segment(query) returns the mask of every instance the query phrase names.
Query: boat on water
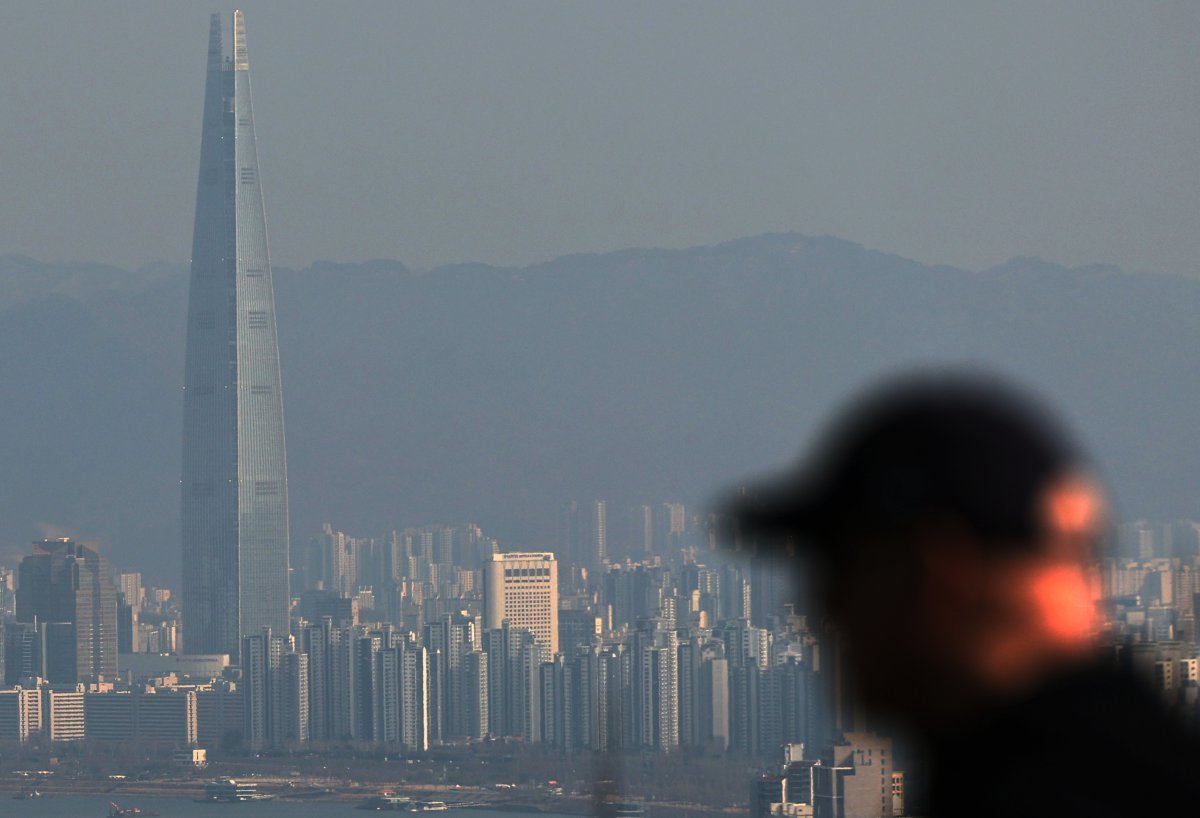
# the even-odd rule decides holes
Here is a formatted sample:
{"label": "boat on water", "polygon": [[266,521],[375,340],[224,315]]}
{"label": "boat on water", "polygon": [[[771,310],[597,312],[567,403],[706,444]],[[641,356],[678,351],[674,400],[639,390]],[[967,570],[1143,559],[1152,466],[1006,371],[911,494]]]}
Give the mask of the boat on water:
{"label": "boat on water", "polygon": [[375,811],[402,811],[406,810],[411,800],[406,797],[387,795],[378,795],[369,798],[356,806],[356,809]]}
{"label": "boat on water", "polygon": [[451,808],[445,801],[419,801],[400,796],[381,795],[374,796],[359,804],[356,808],[364,810],[385,811],[423,812],[436,811],[446,811]]}
{"label": "boat on water", "polygon": [[203,799],[196,799],[201,803],[258,801],[270,799],[274,796],[258,792],[257,783],[240,781],[233,779],[220,779],[206,785]]}
{"label": "boat on water", "polygon": [[108,806],[110,807],[107,818],[151,818],[160,814],[153,811],[144,810],[138,807],[121,807],[115,803],[110,801]]}
{"label": "boat on water", "polygon": [[646,810],[643,805],[631,802],[608,802],[601,805],[597,814],[603,818],[646,818]]}

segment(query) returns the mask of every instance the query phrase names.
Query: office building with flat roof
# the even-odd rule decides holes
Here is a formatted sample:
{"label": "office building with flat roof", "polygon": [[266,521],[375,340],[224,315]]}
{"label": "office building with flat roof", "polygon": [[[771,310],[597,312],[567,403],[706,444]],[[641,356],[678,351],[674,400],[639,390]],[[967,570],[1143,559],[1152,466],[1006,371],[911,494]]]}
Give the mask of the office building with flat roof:
{"label": "office building with flat roof", "polygon": [[525,628],[552,655],[559,652],[557,562],[552,552],[512,552],[493,554],[484,567],[485,628],[490,630],[499,628],[506,622],[513,628]]}

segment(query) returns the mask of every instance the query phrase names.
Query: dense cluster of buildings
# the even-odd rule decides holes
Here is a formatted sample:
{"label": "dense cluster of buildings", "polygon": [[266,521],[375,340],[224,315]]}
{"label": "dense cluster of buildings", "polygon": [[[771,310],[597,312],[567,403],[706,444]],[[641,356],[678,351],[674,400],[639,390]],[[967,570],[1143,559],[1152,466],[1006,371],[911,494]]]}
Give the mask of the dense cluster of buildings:
{"label": "dense cluster of buildings", "polygon": [[[23,729],[0,717],[0,736],[25,738],[67,718],[53,710],[78,701],[82,733],[53,730],[56,738],[119,737],[108,724],[120,723],[127,734],[266,749],[353,740],[420,752],[432,745],[503,737],[567,751],[695,749],[769,756],[790,741],[819,746],[830,734],[818,641],[784,605],[779,573],[764,566],[699,559],[702,534],[692,522],[662,530],[663,552],[645,555],[645,544],[619,534],[616,548],[626,559],[595,565],[588,539],[575,542],[561,560],[554,552],[506,552],[475,525],[421,527],[378,538],[355,538],[327,527],[298,553],[289,629],[245,635],[238,656],[191,654],[186,643],[174,654],[153,650],[146,634],[178,633],[178,613],[164,589],[145,589],[138,574],[112,575],[96,547],[64,539],[38,542],[18,568],[13,620],[6,627],[4,661],[14,712],[28,713]],[[180,701],[175,732],[161,730],[154,718],[134,715]]]}
{"label": "dense cluster of buildings", "polygon": [[[154,736],[184,743],[237,744],[260,749],[353,740],[421,751],[432,745],[505,737],[567,751],[688,750],[773,758],[785,744],[804,744],[818,755],[855,724],[841,713],[832,667],[837,649],[791,610],[786,573],[766,561],[730,561],[709,550],[701,519],[660,527],[647,545],[637,537],[638,508],[609,530],[603,503],[585,504],[593,535],[571,538],[560,552],[508,552],[474,525],[419,527],[376,537],[352,537],[329,526],[297,551],[289,627],[244,636],[239,656],[193,654],[179,641],[179,613],[167,588],[145,588],[136,572],[114,576],[96,547],[67,539],[41,541],[3,582],[8,610],[2,662],[7,690],[0,692],[0,736],[20,738],[42,732],[57,738]],[[1114,555],[1101,561],[1097,574],[1114,649],[1187,718],[1194,718],[1200,686],[1200,658],[1193,625],[1200,592],[1200,537],[1194,524],[1134,524],[1118,527]],[[597,562],[595,531],[607,531],[614,554]],[[566,538],[579,504],[563,507]],[[670,520],[679,505],[662,503],[662,519]]]}
{"label": "dense cluster of buildings", "polygon": [[1113,555],[1101,559],[1099,566],[1099,593],[1107,608],[1104,614],[1111,642],[1122,660],[1147,684],[1159,692],[1166,704],[1175,710],[1180,719],[1193,724],[1200,723],[1197,709],[1200,704],[1200,631],[1197,627],[1197,613],[1200,609],[1200,524],[1189,520],[1164,523],[1141,521],[1118,525],[1114,531]]}
{"label": "dense cluster of buildings", "polygon": [[[242,650],[250,657],[265,657],[261,677],[256,663],[245,664],[243,686],[250,691],[263,678],[263,701],[293,702],[291,709],[276,710],[281,726],[251,730],[249,741],[258,746],[348,738],[387,742],[417,750],[433,743],[507,736],[564,750],[700,749],[770,755],[786,742],[822,743],[833,727],[825,713],[818,641],[784,605],[785,576],[769,567],[699,560],[696,527],[680,521],[662,528],[663,551],[646,556],[643,542],[618,539],[624,561],[596,563],[595,537],[580,537],[558,554],[502,551],[475,526],[413,528],[384,538],[353,538],[329,528],[306,545],[294,583],[300,588],[292,633],[247,636]],[[592,503],[587,516],[607,529],[603,504]],[[682,519],[682,505],[662,504],[670,513]]]}

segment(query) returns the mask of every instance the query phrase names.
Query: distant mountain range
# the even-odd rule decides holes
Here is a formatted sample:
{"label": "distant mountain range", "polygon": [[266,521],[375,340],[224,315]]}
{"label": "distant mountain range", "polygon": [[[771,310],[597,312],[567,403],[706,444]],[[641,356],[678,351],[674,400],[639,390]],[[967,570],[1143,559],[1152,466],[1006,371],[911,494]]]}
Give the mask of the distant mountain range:
{"label": "distant mountain range", "polygon": [[[739,478],[789,462],[838,400],[879,372],[914,363],[966,361],[1013,373],[1058,404],[1099,459],[1124,516],[1200,516],[1200,319],[1200,280],[1162,275],[1128,274],[1107,265],[1070,269],[1024,257],[982,273],[925,265],[834,238],[774,234],[683,250],[635,250],[567,257],[522,269],[460,264],[418,274],[391,260],[276,270],[294,541],[306,540],[326,521],[363,536],[413,524],[473,520],[512,546],[552,546],[557,508],[565,499],[607,498],[611,516],[636,503],[680,500],[694,505]],[[177,578],[182,360],[187,270],[163,265],[132,272],[99,265],[51,264],[8,255],[0,263],[0,560],[12,564],[34,536],[67,534],[102,538],[116,565],[137,565],[167,582]]]}

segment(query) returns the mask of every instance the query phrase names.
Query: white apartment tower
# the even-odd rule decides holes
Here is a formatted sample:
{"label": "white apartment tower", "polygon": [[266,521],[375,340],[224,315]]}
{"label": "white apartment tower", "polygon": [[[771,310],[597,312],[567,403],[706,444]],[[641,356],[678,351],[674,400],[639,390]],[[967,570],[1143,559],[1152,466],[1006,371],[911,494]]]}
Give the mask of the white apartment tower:
{"label": "white apartment tower", "polygon": [[551,656],[559,652],[557,563],[552,552],[515,552],[493,554],[485,566],[484,590],[485,596],[485,629],[499,629],[505,621],[511,628],[526,628]]}

